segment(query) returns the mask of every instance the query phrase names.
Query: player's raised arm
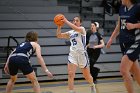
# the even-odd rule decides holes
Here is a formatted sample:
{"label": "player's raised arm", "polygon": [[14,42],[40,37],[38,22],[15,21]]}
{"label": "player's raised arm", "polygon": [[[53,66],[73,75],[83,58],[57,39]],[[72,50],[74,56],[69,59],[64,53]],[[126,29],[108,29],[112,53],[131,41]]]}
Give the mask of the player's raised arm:
{"label": "player's raised arm", "polygon": [[56,34],[57,38],[63,38],[68,39],[69,38],[69,34],[67,33],[61,33],[61,26],[59,26],[58,25]]}
{"label": "player's raised arm", "polygon": [[76,18],[75,16],[72,23],[68,20],[66,20],[68,19],[64,17],[64,22],[74,30],[77,32],[79,32],[83,34],[86,33],[84,31],[86,30],[83,30],[83,27],[81,27],[82,20],[81,19],[78,15]]}

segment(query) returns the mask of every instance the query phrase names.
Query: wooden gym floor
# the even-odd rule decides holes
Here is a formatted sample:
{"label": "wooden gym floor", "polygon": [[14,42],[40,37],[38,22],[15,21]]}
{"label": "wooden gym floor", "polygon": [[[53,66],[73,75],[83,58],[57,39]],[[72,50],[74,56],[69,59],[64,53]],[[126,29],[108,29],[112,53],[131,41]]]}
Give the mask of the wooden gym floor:
{"label": "wooden gym floor", "polygon": [[[127,92],[124,86],[123,81],[121,78],[110,78],[106,79],[98,79],[97,87],[98,91],[98,93],[127,93]],[[68,93],[67,82],[68,81],[59,81],[55,82],[40,82],[42,93]],[[87,84],[85,80],[75,80],[75,89],[76,93],[90,93],[90,89],[88,84]],[[14,88],[12,93],[35,93],[32,91],[32,87],[30,83],[28,84],[16,84]],[[140,93],[140,88],[136,82],[134,82],[135,92],[136,93]],[[5,89],[6,85],[0,85],[0,93],[5,93]]]}

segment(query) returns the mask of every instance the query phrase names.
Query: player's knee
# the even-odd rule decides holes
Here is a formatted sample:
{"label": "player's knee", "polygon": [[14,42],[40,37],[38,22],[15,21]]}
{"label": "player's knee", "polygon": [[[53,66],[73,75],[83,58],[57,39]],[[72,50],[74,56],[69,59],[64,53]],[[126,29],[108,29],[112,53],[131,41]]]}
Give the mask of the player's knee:
{"label": "player's knee", "polygon": [[12,83],[15,83],[17,79],[17,77],[11,77],[11,79],[10,79]]}
{"label": "player's knee", "polygon": [[121,75],[126,76],[128,73],[125,69],[121,68],[120,67],[120,71]]}
{"label": "player's knee", "polygon": [[68,74],[69,78],[74,78],[75,77],[75,73],[71,71],[69,71]]}
{"label": "player's knee", "polygon": [[33,83],[34,83],[38,82],[37,78],[32,78],[29,80]]}
{"label": "player's knee", "polygon": [[36,79],[32,79],[31,82],[33,86],[39,86],[38,80]]}

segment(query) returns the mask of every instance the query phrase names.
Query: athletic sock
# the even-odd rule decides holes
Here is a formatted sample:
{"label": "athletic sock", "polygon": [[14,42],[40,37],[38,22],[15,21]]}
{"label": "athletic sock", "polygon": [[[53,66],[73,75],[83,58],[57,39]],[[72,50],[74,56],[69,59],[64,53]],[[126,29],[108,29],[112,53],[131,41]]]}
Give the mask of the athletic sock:
{"label": "athletic sock", "polygon": [[77,93],[73,90],[69,90],[69,93]]}
{"label": "athletic sock", "polygon": [[96,86],[95,88],[96,85],[94,83],[90,85],[91,89],[91,93],[96,93]]}

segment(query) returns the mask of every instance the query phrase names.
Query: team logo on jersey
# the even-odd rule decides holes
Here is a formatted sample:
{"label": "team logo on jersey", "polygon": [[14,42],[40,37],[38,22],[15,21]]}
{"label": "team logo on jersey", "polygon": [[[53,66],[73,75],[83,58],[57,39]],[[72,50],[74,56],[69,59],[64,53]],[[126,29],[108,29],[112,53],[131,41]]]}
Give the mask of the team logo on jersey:
{"label": "team logo on jersey", "polygon": [[69,37],[72,38],[78,37],[78,34],[74,34]]}
{"label": "team logo on jersey", "polygon": [[121,19],[121,29],[125,29],[126,27],[126,19]]}

